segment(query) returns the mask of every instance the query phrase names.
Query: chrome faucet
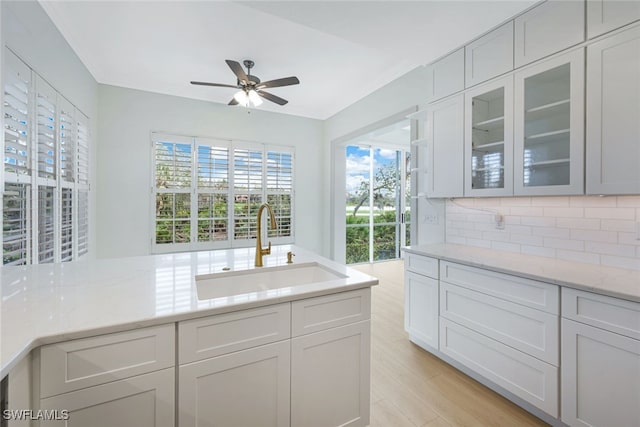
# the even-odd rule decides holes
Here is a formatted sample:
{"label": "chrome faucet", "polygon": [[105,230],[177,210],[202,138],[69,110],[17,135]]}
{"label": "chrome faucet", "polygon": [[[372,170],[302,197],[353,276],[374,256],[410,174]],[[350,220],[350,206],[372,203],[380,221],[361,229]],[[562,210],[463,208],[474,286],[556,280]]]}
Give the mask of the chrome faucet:
{"label": "chrome faucet", "polygon": [[263,210],[267,208],[270,216],[271,228],[276,228],[277,226],[275,216],[273,211],[271,207],[268,203],[263,203],[259,208],[257,216],[257,236],[256,243],[255,266],[258,267],[262,267],[263,263],[262,259],[263,255],[269,255],[271,252],[271,241],[268,242],[268,248],[264,249],[262,247],[262,243],[261,236],[262,232],[261,219]]}

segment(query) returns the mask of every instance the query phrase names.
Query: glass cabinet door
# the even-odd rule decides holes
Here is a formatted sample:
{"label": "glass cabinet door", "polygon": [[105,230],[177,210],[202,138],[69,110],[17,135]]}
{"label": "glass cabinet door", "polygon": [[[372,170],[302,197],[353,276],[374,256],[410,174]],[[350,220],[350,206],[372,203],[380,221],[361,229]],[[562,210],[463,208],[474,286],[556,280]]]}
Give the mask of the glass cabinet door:
{"label": "glass cabinet door", "polygon": [[582,49],[533,66],[516,74],[516,114],[515,137],[516,150],[515,165],[515,193],[535,195],[560,194],[583,194],[583,161],[584,155],[583,110],[584,54]]}
{"label": "glass cabinet door", "polygon": [[465,184],[465,195],[482,196],[488,196],[511,195],[513,191],[512,182],[512,172],[513,104],[513,78],[510,76],[474,89],[467,93],[465,99],[465,161],[466,165]]}

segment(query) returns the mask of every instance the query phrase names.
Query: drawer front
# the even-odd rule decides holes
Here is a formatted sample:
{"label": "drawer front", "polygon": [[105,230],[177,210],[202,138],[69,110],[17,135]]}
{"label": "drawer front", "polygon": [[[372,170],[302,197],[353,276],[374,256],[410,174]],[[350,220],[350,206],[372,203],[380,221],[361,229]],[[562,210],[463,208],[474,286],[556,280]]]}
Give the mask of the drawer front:
{"label": "drawer front", "polygon": [[370,319],[371,299],[370,288],[346,292],[325,296],[296,301],[292,303],[292,337],[299,336],[335,327]]}
{"label": "drawer front", "polygon": [[438,259],[414,254],[406,253],[405,256],[405,269],[409,271],[429,277],[437,280],[439,271],[438,270]]}
{"label": "drawer front", "polygon": [[180,322],[178,327],[179,339],[179,363],[183,364],[192,362],[290,338],[290,303],[276,305],[264,307]]}
{"label": "drawer front", "polygon": [[632,338],[640,340],[640,303],[620,299],[563,287],[562,292],[562,316],[566,318],[614,332]]}
{"label": "drawer front", "polygon": [[559,314],[559,287],[555,285],[501,273],[493,272],[488,270],[442,261],[440,265],[440,276],[442,281],[457,285],[513,302],[553,314]]}
{"label": "drawer front", "polygon": [[68,421],[52,420],[45,419],[36,425],[40,427],[82,426],[99,427],[174,427],[175,372],[173,368],[162,370],[85,389],[40,400],[40,409],[53,412],[63,409],[68,410]]}
{"label": "drawer front", "polygon": [[505,389],[554,417],[558,417],[558,369],[555,367],[457,324],[441,318],[440,323],[440,351]]}
{"label": "drawer front", "polygon": [[40,350],[40,397],[44,398],[64,393],[175,366],[175,327],[173,323],[166,325],[76,340],[44,346]]}
{"label": "drawer front", "polygon": [[559,320],[558,316],[519,305],[464,288],[442,282],[440,289],[440,304],[441,316],[458,323],[480,333],[558,367],[559,360]]}

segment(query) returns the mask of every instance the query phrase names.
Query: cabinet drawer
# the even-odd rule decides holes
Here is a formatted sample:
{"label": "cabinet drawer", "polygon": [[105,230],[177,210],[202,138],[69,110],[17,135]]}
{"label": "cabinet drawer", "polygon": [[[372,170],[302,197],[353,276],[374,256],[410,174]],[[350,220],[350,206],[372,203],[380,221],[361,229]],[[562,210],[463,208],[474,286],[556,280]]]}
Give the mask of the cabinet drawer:
{"label": "cabinet drawer", "polygon": [[405,253],[405,269],[409,271],[429,277],[438,280],[438,259],[428,257],[409,253]]}
{"label": "cabinet drawer", "polygon": [[163,370],[88,388],[40,400],[40,409],[50,411],[68,410],[69,421],[49,420],[43,420],[37,425],[41,427],[79,426],[106,427],[120,426],[125,427],[174,427],[175,374],[173,368]]}
{"label": "cabinet drawer", "polygon": [[640,303],[620,299],[563,287],[562,292],[562,316],[566,318],[601,328],[629,337],[640,340]]}
{"label": "cabinet drawer", "polygon": [[440,277],[442,281],[457,285],[474,290],[509,301],[553,314],[559,314],[559,287],[555,285],[478,268],[442,261],[440,265]]}
{"label": "cabinet drawer", "polygon": [[498,341],[542,360],[558,367],[559,357],[559,323],[558,316],[519,305],[464,288],[442,282],[440,289],[440,310],[442,316]]}
{"label": "cabinet drawer", "polygon": [[554,417],[558,417],[558,369],[553,366],[457,324],[448,320],[440,318],[440,351],[517,396],[528,402]]}
{"label": "cabinet drawer", "polygon": [[290,303],[281,304],[208,317],[180,322],[178,327],[179,339],[179,364],[188,363],[290,338]]}
{"label": "cabinet drawer", "polygon": [[585,35],[585,5],[583,1],[548,0],[515,19],[515,64],[516,68],[557,52],[584,41]]}
{"label": "cabinet drawer", "polygon": [[158,370],[174,366],[175,360],[175,327],[173,323],[166,325],[76,340],[44,346],[40,350],[40,397],[43,398]]}
{"label": "cabinet drawer", "polygon": [[346,292],[325,296],[296,301],[292,303],[292,337],[298,336],[369,319],[371,302],[370,288]]}
{"label": "cabinet drawer", "polygon": [[487,80],[491,78],[507,72],[513,70],[514,66],[513,57],[513,21],[510,21],[478,39],[465,47],[465,86],[469,87]]}

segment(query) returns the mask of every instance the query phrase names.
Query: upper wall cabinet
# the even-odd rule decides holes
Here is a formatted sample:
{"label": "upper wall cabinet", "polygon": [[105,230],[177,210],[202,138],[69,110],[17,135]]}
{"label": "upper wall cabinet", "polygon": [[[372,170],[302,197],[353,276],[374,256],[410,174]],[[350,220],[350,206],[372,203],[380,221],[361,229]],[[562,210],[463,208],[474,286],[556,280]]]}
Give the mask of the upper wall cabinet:
{"label": "upper wall cabinet", "polygon": [[584,49],[579,49],[551,59],[539,62],[516,73],[514,83],[514,195],[559,195],[584,194]]}
{"label": "upper wall cabinet", "polygon": [[513,58],[513,21],[510,21],[473,42],[465,47],[465,86],[469,87],[485,81],[491,78],[513,70],[514,65]]}
{"label": "upper wall cabinet", "polygon": [[433,99],[436,100],[444,97],[464,89],[464,48],[459,49],[436,62],[432,66],[432,77]]}
{"label": "upper wall cabinet", "polygon": [[473,89],[465,93],[465,187],[464,192],[465,196],[506,196],[513,195],[513,76],[510,75]]}
{"label": "upper wall cabinet", "polygon": [[515,64],[517,68],[554,53],[584,41],[585,34],[584,25],[584,2],[578,1],[549,0],[515,19]]}
{"label": "upper wall cabinet", "polygon": [[587,194],[640,194],[640,169],[638,165],[640,158],[640,25],[594,43],[587,48],[587,101],[586,105],[587,141]]}
{"label": "upper wall cabinet", "polygon": [[634,21],[640,19],[640,1],[634,0],[587,0],[587,32],[588,38],[593,38],[605,33],[616,29]]}
{"label": "upper wall cabinet", "polygon": [[429,105],[427,109],[427,139],[429,143],[427,147],[427,156],[420,166],[425,169],[427,180],[427,187],[426,192],[429,197],[462,197],[463,191],[464,122],[464,95],[461,94]]}

